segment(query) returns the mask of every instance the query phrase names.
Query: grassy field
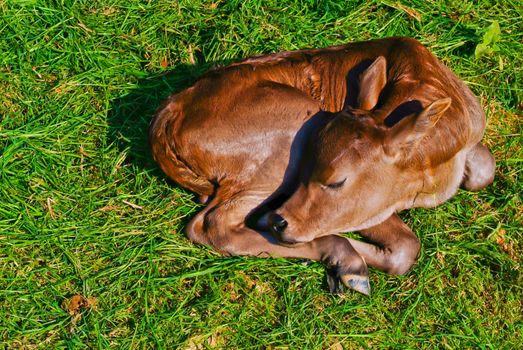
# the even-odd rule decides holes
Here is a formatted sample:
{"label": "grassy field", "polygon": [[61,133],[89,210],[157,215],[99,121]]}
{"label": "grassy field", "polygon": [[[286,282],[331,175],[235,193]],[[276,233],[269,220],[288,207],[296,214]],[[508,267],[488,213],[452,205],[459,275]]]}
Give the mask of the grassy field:
{"label": "grassy field", "polygon": [[[0,1],[0,349],[105,348],[342,349],[381,348],[517,349],[523,347],[522,205],[523,177],[523,9],[519,1],[315,1],[240,0],[228,1],[13,1]],[[164,97],[187,87],[209,68],[256,54],[330,45],[396,35],[413,36],[425,44],[472,88],[484,107],[489,121],[484,142],[491,148],[498,162],[495,183],[479,193],[461,191],[445,205],[429,210],[415,209],[401,214],[423,241],[418,264],[405,276],[393,277],[371,269],[372,296],[367,297],[351,292],[336,297],[327,292],[322,264],[288,260],[220,256],[208,248],[191,244],[182,233],[185,223],[199,208],[193,196],[166,179],[152,161],[147,146],[147,128],[153,112]],[[496,43],[486,44],[493,52],[477,57],[474,52],[495,20],[502,30]]]}

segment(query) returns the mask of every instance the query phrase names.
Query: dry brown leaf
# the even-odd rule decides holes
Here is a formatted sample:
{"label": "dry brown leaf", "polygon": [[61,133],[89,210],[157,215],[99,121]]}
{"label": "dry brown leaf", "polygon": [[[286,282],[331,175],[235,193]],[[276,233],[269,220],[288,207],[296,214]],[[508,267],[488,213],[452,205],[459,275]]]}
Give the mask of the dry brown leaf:
{"label": "dry brown leaf", "polygon": [[85,305],[85,300],[83,296],[79,295],[74,295],[68,299],[65,299],[63,303],[62,304],[62,308],[66,311],[72,316],[78,313]]}
{"label": "dry brown leaf", "polygon": [[189,45],[187,49],[187,50],[189,57],[189,62],[193,65],[197,64],[196,63],[196,61],[194,57],[193,50],[191,45]]}
{"label": "dry brown leaf", "polygon": [[102,15],[107,16],[112,14],[118,11],[118,10],[112,7],[106,6],[108,7],[104,7],[102,12],[101,13]]}
{"label": "dry brown leaf", "polygon": [[340,342],[335,342],[337,343],[332,344],[329,349],[332,350],[344,350],[344,349]]}
{"label": "dry brown leaf", "polygon": [[54,203],[54,200],[52,198],[48,197],[46,201],[46,208],[50,215],[52,219],[55,219],[55,215],[54,211],[52,207],[52,203]]}
{"label": "dry brown leaf", "polygon": [[80,21],[79,20],[78,25],[87,32],[91,33],[94,32],[93,30],[89,28],[84,24]]}
{"label": "dry brown leaf", "polygon": [[135,209],[139,209],[139,210],[143,209],[143,207],[139,205],[129,202],[125,200],[122,200],[123,203],[126,204]]}
{"label": "dry brown leaf", "polygon": [[110,211],[114,211],[114,210],[118,209],[118,206],[114,205],[106,205],[106,206],[99,208],[98,211],[106,212]]}
{"label": "dry brown leaf", "polygon": [[[81,309],[96,308],[97,300],[93,297],[86,298],[81,295],[77,294],[67,299],[64,300],[62,304],[62,308],[70,314],[68,315],[74,316],[79,313]],[[72,320],[77,322],[77,316]]]}
{"label": "dry brown leaf", "polygon": [[513,261],[518,262],[519,262],[519,259],[515,251],[513,242],[507,242],[505,238],[505,233],[507,232],[503,229],[500,229],[497,233],[495,238],[498,245],[504,252],[508,254]]}
{"label": "dry brown leaf", "polygon": [[404,12],[412,18],[416,19],[418,22],[421,21],[421,14],[417,11],[400,3],[396,3],[395,6],[398,10],[400,10]]}

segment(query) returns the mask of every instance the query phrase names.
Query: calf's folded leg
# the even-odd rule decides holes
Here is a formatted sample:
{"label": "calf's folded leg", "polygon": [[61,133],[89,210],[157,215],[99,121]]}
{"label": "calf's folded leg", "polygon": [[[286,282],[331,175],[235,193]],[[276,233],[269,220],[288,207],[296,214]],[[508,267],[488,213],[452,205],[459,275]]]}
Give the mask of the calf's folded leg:
{"label": "calf's folded leg", "polygon": [[[367,295],[371,292],[368,279],[368,270],[365,262],[346,238],[335,235],[331,235],[318,238],[310,242],[290,245],[283,245],[279,242],[269,233],[260,232],[247,228],[243,220],[252,207],[252,203],[239,196],[222,202],[214,201],[193,219],[186,229],[190,239],[195,242],[211,245],[217,250],[225,254],[234,255],[244,255],[260,257],[277,257],[310,259],[323,262],[334,272],[336,277],[347,287]],[[337,285],[329,275],[328,282],[332,292]]]}
{"label": "calf's folded leg", "polygon": [[360,231],[360,234],[374,244],[367,243],[351,239],[350,242],[356,250],[365,260],[367,264],[385,272],[398,275],[406,273],[414,263],[420,250],[420,243],[418,239],[412,231],[401,219],[397,214],[393,214],[386,220],[382,223],[373,227]]}

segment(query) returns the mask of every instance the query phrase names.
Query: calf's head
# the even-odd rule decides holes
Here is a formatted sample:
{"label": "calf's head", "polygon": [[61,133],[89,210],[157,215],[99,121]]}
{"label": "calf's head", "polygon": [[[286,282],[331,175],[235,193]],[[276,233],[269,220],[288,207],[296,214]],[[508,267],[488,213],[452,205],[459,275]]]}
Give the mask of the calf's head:
{"label": "calf's head", "polygon": [[[279,209],[269,214],[268,221],[274,233],[280,236],[282,241],[292,243],[309,241],[321,236],[341,232],[365,229],[386,220],[394,211],[411,207],[425,180],[424,159],[420,159],[415,151],[422,141],[427,142],[433,128],[452,103],[449,98],[436,100],[418,112],[404,118],[390,128],[377,124],[372,117],[372,111],[376,105],[380,92],[386,83],[385,62],[384,58],[378,58],[362,75],[357,109],[351,109],[335,114],[330,122],[310,141],[306,164],[297,190]],[[440,183],[448,184],[449,180]]]}

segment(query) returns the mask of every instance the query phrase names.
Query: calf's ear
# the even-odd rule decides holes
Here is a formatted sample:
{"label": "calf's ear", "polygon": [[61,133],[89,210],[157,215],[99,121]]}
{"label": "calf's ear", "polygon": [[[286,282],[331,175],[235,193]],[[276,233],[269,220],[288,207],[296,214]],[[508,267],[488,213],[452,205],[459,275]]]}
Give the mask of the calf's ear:
{"label": "calf's ear", "polygon": [[365,110],[372,110],[377,104],[380,94],[387,82],[386,60],[383,56],[379,56],[366,70],[361,73],[359,81],[359,92],[357,100],[357,108]]}
{"label": "calf's ear", "polygon": [[410,117],[403,118],[401,121],[388,130],[384,145],[386,153],[391,156],[396,156],[400,154],[406,155],[418,145],[421,140],[425,137],[436,124],[445,112],[450,106],[452,101],[451,98],[443,98],[433,102],[425,108],[419,113]]}

